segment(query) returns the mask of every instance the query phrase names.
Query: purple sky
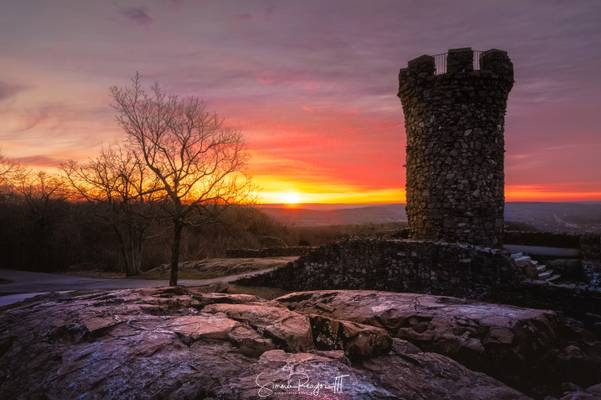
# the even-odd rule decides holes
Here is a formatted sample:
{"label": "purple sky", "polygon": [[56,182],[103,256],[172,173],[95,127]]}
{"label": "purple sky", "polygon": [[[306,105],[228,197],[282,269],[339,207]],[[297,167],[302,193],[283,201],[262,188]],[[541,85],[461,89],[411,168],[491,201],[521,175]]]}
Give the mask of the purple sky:
{"label": "purple sky", "polygon": [[265,200],[277,200],[280,193],[301,192],[305,201],[401,201],[403,194],[405,137],[401,106],[396,94],[398,69],[420,54],[438,54],[454,47],[499,48],[508,50],[516,68],[516,84],[510,96],[506,127],[508,199],[601,199],[601,1],[480,1],[77,1],[47,1],[0,1],[0,148],[8,156],[33,166],[49,167],[69,158],[81,159],[94,154],[102,144],[115,142],[120,136],[110,110],[108,88],[112,85],[124,85],[136,71],[179,95],[197,95],[244,132],[252,155],[250,171],[266,193]]}

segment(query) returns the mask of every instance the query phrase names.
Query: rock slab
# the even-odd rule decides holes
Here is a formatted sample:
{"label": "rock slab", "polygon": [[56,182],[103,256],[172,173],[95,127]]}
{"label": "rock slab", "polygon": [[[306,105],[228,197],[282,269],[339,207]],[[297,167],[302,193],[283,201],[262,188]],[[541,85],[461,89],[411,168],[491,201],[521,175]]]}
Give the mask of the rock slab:
{"label": "rock slab", "polygon": [[312,313],[302,313],[288,309],[283,303],[263,300],[253,296],[205,293],[183,288],[154,288],[53,295],[48,295],[0,309],[0,398],[23,399],[247,399],[274,398],[298,399],[317,398],[342,399],[525,399],[525,395],[482,373],[472,371],[446,356],[422,351],[404,340],[392,337],[382,326]]}

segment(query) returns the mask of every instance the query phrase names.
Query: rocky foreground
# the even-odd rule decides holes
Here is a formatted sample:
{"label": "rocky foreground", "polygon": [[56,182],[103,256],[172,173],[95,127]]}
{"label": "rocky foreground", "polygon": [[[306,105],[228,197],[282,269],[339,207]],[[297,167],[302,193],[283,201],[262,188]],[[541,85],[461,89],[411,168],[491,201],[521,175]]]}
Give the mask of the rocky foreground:
{"label": "rocky foreground", "polygon": [[256,399],[525,399],[551,393],[566,399],[601,399],[601,386],[584,387],[601,381],[600,345],[584,329],[550,311],[471,302],[449,297],[368,291],[336,291],[296,292],[270,302],[251,295],[200,292],[194,289],[164,288],[126,290],[50,295],[0,309],[0,398],[29,399]]}

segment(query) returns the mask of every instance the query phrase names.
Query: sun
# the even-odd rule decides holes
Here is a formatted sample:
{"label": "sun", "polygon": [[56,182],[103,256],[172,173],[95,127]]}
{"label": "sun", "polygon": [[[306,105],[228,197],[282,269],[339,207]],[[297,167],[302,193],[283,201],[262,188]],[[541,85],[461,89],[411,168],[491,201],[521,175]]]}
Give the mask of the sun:
{"label": "sun", "polygon": [[300,193],[292,191],[288,191],[290,192],[285,192],[281,194],[281,199],[283,204],[284,203],[290,205],[295,205],[300,203],[301,201],[301,197]]}

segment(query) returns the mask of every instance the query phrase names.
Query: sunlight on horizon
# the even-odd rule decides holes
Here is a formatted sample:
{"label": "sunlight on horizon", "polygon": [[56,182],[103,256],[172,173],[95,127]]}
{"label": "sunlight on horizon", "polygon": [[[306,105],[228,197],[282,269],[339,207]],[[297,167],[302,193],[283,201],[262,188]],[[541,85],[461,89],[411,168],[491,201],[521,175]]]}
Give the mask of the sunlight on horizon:
{"label": "sunlight on horizon", "polygon": [[283,203],[291,205],[296,205],[300,203],[301,203],[301,194],[297,192],[293,191],[289,191],[291,192],[287,192],[283,193],[281,198]]}

